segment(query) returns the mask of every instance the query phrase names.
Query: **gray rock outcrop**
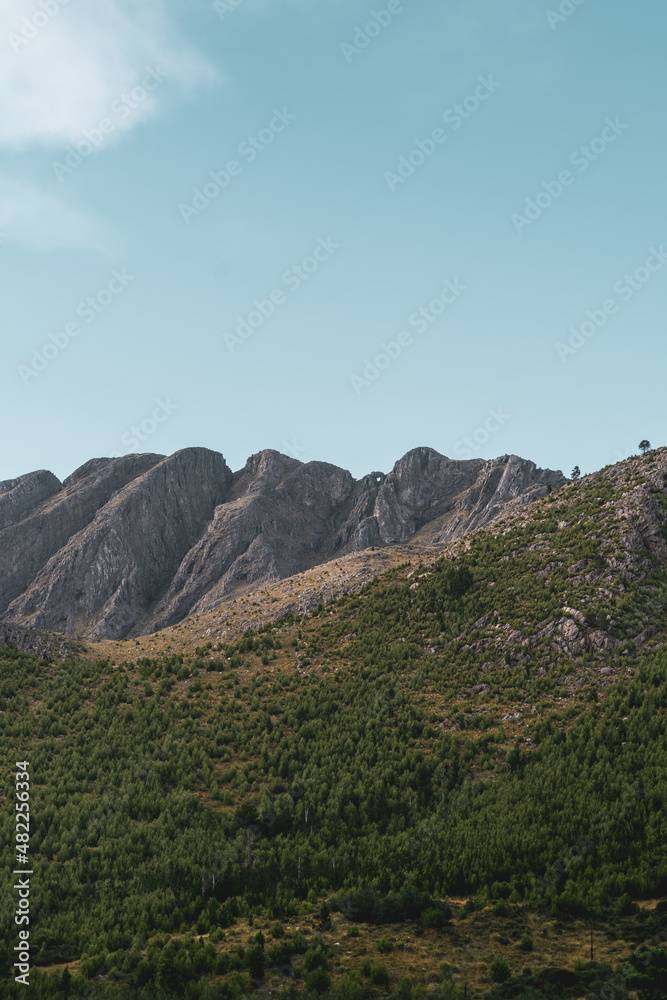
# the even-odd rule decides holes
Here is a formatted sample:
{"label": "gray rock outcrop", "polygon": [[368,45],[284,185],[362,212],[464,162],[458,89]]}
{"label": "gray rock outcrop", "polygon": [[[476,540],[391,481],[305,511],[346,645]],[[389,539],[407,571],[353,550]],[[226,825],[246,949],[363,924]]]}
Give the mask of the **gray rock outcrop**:
{"label": "gray rock outcrop", "polygon": [[356,481],[349,472],[322,462],[303,463],[270,450],[252,456],[243,469],[233,475],[219,453],[193,447],[170,456],[138,455],[89,461],[61,484],[51,473],[39,472],[0,484],[0,617],[23,626],[116,639],[145,634],[216,606],[231,594],[262,583],[284,579],[346,553],[395,544],[444,544],[488,522],[503,512],[566,482],[561,473],[537,469],[533,463],[510,455],[493,460],[453,461],[428,448],[416,448],[399,460],[388,475],[376,472]]}

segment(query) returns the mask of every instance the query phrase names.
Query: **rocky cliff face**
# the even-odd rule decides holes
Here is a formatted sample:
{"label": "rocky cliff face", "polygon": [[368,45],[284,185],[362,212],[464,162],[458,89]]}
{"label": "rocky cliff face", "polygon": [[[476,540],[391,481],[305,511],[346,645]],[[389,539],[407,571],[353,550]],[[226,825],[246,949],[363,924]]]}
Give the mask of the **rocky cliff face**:
{"label": "rocky cliff face", "polygon": [[27,628],[11,623],[0,623],[0,647],[15,647],[19,651],[33,656],[65,659],[67,656],[83,649],[83,645],[73,640],[60,635]]}
{"label": "rocky cliff face", "polygon": [[[116,492],[160,460],[160,455],[142,455],[113,460],[107,459],[89,463],[73,474],[62,484],[49,472],[38,472],[15,481],[17,485],[0,494],[0,510],[5,512],[4,526],[0,533],[0,616],[4,613],[11,601],[23,594],[34,582],[37,575],[52,557],[70,543],[79,531],[86,527]],[[12,498],[16,491],[18,495],[16,502]]]}
{"label": "rocky cliff face", "polygon": [[22,520],[31,514],[41,503],[61,490],[62,484],[52,473],[45,471],[39,471],[16,479],[0,482],[0,531]]}
{"label": "rocky cliff face", "polygon": [[346,471],[319,461],[304,464],[270,450],[252,456],[242,470],[233,475],[220,454],[203,449],[187,449],[172,456],[140,455],[90,461],[61,484],[51,473],[39,472],[0,484],[0,617],[20,625],[105,638],[123,638],[147,633],[217,606],[228,596],[255,584],[287,578],[344,553],[409,541],[435,544],[451,540],[566,481],[560,472],[537,470],[534,464],[511,455],[494,460],[451,461],[431,449],[418,448],[405,455],[388,475],[374,472],[358,482]]}

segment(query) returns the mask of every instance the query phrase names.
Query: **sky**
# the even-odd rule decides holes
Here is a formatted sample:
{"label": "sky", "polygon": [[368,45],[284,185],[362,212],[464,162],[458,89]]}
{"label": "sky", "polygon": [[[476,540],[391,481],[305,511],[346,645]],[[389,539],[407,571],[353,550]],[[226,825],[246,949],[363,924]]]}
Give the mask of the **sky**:
{"label": "sky", "polygon": [[667,444],[664,379],[667,272],[667,201],[664,195],[667,7],[649,0],[636,10],[614,0],[288,0],[4,0],[0,21],[0,342],[2,350],[0,481],[44,468],[63,478],[90,458],[200,446],[222,452],[233,471],[268,447],[302,460],[332,462],[360,476],[389,470],[406,451],[424,445],[457,459],[517,454],[544,468],[590,472],[637,452],[640,439]]}

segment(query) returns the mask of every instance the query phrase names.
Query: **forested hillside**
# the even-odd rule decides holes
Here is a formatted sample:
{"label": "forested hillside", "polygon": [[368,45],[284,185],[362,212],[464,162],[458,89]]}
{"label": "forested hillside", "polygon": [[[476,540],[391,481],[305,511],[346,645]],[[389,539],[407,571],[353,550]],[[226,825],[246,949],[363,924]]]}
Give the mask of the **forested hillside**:
{"label": "forested hillside", "polygon": [[[423,997],[663,997],[667,963],[661,930],[667,908],[667,820],[667,645],[667,454],[663,451],[622,464],[559,490],[469,536],[452,559],[391,569],[356,594],[250,632],[235,642],[200,645],[190,653],[133,660],[131,643],[119,645],[115,660],[80,652],[63,660],[0,649],[0,733],[7,762],[3,791],[8,814],[14,795],[13,760],[30,761],[31,991],[37,996],[236,997],[258,995],[414,998]],[[0,956],[6,996],[22,995],[11,979],[16,930],[9,891]],[[12,858],[14,827],[3,827],[4,856]]]}

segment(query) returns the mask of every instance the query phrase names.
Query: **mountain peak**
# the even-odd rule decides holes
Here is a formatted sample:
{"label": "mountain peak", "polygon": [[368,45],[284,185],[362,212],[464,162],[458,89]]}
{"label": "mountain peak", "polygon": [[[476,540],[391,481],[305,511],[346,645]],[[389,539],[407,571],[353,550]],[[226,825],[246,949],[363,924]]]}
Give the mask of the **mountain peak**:
{"label": "mountain peak", "polygon": [[149,454],[89,460],[61,483],[50,473],[40,471],[0,485],[0,543],[4,556],[0,571],[0,615],[19,625],[111,638],[144,634],[220,604],[226,597],[266,582],[284,579],[346,553],[413,541],[417,544],[442,544],[488,522],[516,503],[524,502],[566,482],[561,473],[541,469],[517,456],[456,462],[427,447],[414,448],[396,462],[390,473],[374,472],[357,481],[345,470],[321,461],[302,462],[268,448],[251,456],[242,469],[233,474],[220,453],[192,446],[169,456]]}

